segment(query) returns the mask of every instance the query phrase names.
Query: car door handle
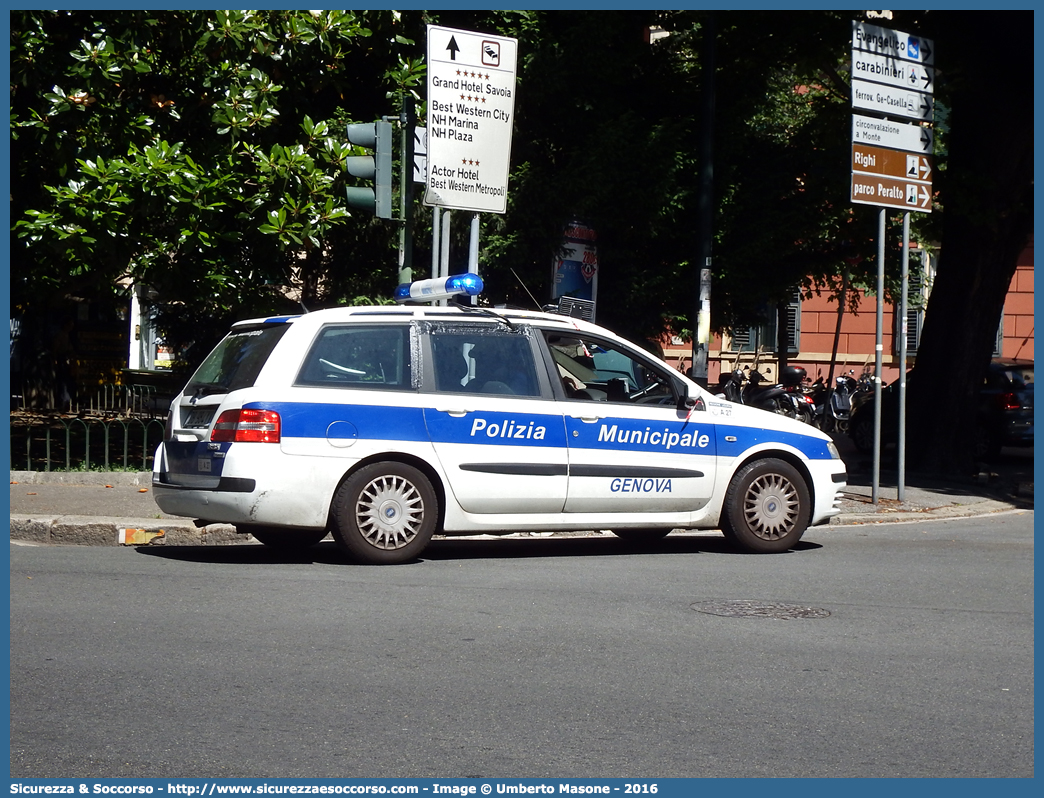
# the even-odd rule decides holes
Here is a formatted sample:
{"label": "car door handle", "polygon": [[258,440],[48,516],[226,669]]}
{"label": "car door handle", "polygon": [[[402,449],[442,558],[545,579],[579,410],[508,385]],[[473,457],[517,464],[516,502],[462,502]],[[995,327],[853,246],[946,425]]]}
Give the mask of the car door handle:
{"label": "car door handle", "polygon": [[598,416],[572,415],[571,417],[581,420],[584,423],[592,424],[603,420],[604,416]]}
{"label": "car door handle", "polygon": [[441,408],[435,407],[436,411],[444,413],[456,418],[460,418],[465,416],[469,413],[474,411],[470,409],[462,408]]}

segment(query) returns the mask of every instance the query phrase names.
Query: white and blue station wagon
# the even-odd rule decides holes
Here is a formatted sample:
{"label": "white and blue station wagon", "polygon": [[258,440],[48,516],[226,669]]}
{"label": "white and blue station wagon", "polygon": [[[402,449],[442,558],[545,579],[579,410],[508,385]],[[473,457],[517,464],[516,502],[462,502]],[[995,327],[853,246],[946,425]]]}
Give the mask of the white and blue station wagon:
{"label": "white and blue station wagon", "polygon": [[833,442],[821,431],[787,418],[716,398],[646,351],[591,323],[551,313],[424,305],[336,308],[301,315],[238,322],[205,360],[171,406],[164,439],[156,453],[153,480],[155,499],[164,512],[233,525],[271,547],[303,547],[315,544],[328,534],[357,562],[391,564],[418,558],[434,535],[502,534],[524,531],[610,530],[626,540],[655,540],[677,529],[720,529],[737,548],[752,552],[781,552],[796,545],[808,526],[826,523],[836,512],[847,475]]}

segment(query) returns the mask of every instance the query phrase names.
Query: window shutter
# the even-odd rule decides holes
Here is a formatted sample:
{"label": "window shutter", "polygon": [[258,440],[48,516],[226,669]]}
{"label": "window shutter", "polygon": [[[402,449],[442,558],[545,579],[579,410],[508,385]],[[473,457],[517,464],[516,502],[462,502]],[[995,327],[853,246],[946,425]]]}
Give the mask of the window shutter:
{"label": "window shutter", "polygon": [[799,353],[800,345],[801,298],[800,291],[797,291],[787,308],[787,346],[789,355]]}
{"label": "window shutter", "polygon": [[[919,345],[920,335],[924,319],[924,311],[926,303],[925,286],[925,276],[922,268],[916,268],[909,271],[908,284],[908,299],[905,330],[907,355],[915,355]],[[903,332],[898,304],[894,312],[895,326],[893,338],[895,355],[899,355],[901,338]]]}
{"label": "window shutter", "polygon": [[753,327],[735,328],[732,333],[729,351],[736,352],[752,351],[755,338],[755,331]]}

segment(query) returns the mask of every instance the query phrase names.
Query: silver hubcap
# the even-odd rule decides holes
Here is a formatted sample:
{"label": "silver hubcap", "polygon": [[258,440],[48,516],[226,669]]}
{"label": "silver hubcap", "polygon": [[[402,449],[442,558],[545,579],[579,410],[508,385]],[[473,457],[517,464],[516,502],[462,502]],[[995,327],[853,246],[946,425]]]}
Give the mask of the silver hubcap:
{"label": "silver hubcap", "polygon": [[423,499],[415,486],[408,480],[400,476],[388,475],[373,479],[361,492],[356,507],[356,518],[360,531],[367,542],[379,549],[394,550],[408,545],[419,533],[423,522],[424,512]]}
{"label": "silver hubcap", "polygon": [[750,529],[759,537],[766,540],[776,540],[782,538],[794,528],[799,509],[799,499],[796,489],[790,481],[778,474],[766,474],[757,478],[747,490],[744,503],[744,515]]}

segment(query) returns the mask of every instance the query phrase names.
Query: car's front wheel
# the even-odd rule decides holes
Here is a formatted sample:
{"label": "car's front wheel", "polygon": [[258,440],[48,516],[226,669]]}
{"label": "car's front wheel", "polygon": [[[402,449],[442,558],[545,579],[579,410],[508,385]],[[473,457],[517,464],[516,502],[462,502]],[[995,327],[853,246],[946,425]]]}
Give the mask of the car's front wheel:
{"label": "car's front wheel", "polygon": [[430,481],[422,472],[413,466],[396,462],[384,462],[367,465],[347,478],[335,495],[331,511],[333,536],[338,545],[357,561],[369,564],[396,564],[414,559],[425,549],[433,534],[438,520],[438,500]]}
{"label": "car's front wheel", "polygon": [[804,479],[794,466],[778,458],[767,458],[749,463],[738,471],[726,492],[721,519],[722,530],[729,541],[743,550],[754,553],[778,553],[792,548],[802,536],[810,521],[811,505],[809,490]]}

